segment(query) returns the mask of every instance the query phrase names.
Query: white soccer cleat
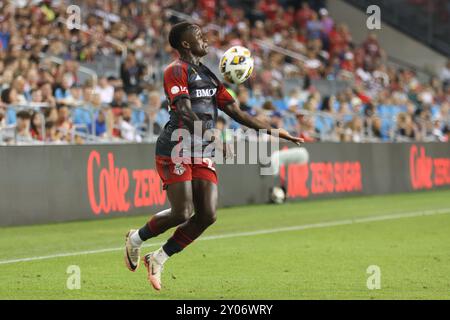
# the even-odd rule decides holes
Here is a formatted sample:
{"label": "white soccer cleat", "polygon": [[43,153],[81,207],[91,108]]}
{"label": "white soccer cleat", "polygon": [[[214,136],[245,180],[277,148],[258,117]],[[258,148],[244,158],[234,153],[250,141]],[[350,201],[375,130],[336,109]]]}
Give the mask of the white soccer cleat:
{"label": "white soccer cleat", "polygon": [[146,266],[148,273],[148,280],[153,287],[157,291],[161,290],[161,274],[163,270],[163,264],[158,263],[154,257],[154,253],[153,252],[148,254],[143,257],[145,266]]}
{"label": "white soccer cleat", "polygon": [[135,232],[137,232],[137,230],[131,229],[126,235],[125,251],[124,254],[125,263],[128,269],[133,272],[139,267],[140,257],[140,246],[134,246],[131,240],[131,235]]}

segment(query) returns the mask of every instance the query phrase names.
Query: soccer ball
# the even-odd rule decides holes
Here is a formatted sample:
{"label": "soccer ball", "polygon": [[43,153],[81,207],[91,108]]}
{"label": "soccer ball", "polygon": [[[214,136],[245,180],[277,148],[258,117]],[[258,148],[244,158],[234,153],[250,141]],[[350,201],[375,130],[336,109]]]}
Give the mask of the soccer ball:
{"label": "soccer ball", "polygon": [[286,200],[286,196],[284,190],[280,187],[273,187],[271,191],[270,198],[271,202],[277,204],[281,204]]}
{"label": "soccer ball", "polygon": [[240,46],[233,46],[226,51],[223,55],[221,59],[219,68],[222,75],[225,80],[230,83],[237,84],[241,84],[249,78],[252,73],[254,64],[253,58],[251,56],[251,52],[247,48]]}

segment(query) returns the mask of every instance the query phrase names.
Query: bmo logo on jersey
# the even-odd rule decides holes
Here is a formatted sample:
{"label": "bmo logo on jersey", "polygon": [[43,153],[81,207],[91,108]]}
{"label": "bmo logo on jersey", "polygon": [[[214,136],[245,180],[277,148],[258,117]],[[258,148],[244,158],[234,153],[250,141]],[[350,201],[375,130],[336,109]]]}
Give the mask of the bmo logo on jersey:
{"label": "bmo logo on jersey", "polygon": [[195,90],[195,94],[197,98],[204,97],[209,97],[214,96],[217,90],[217,88],[213,88],[215,89],[197,89]]}

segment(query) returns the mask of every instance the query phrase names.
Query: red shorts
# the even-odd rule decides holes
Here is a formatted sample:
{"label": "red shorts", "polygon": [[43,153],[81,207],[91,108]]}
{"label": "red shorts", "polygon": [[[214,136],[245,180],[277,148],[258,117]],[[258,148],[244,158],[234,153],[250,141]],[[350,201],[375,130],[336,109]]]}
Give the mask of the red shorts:
{"label": "red shorts", "polygon": [[156,155],[156,169],[163,183],[163,188],[166,189],[168,185],[179,182],[190,181],[195,179],[211,181],[216,184],[218,183],[214,162],[209,158],[192,158],[191,161],[185,161],[177,164],[172,161],[171,157]]}

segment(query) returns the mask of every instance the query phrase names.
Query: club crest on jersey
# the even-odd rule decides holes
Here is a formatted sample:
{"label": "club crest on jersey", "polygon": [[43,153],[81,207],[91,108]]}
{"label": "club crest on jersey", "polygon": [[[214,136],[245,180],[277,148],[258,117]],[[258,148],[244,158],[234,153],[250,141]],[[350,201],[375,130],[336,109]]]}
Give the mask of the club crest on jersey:
{"label": "club crest on jersey", "polygon": [[217,90],[217,88],[213,88],[215,89],[199,89],[195,90],[195,93],[197,98],[202,97],[209,97],[214,96]]}
{"label": "club crest on jersey", "polygon": [[178,163],[174,165],[174,170],[173,172],[178,175],[182,175],[186,170],[182,163]]}

